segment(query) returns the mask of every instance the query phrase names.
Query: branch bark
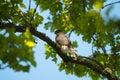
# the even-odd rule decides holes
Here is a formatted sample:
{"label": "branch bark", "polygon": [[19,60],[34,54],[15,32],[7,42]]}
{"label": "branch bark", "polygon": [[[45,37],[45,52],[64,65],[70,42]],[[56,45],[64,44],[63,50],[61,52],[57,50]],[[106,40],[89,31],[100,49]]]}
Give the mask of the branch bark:
{"label": "branch bark", "polygon": [[[34,27],[29,26],[31,34],[37,37],[45,42],[51,46],[58,54],[63,60],[65,62],[69,62],[81,65],[85,66],[102,75],[110,80],[120,80],[120,79],[115,76],[107,71],[103,68],[100,66],[95,65],[91,63],[92,62],[87,59],[88,58],[84,59],[80,58],[82,56],[79,56],[77,60],[75,60],[71,57],[69,57],[63,53],[59,47],[57,46],[55,42],[54,42],[47,36],[43,33],[39,32],[33,28]],[[14,28],[16,32],[25,32],[25,29],[28,27],[22,26],[18,26],[14,24],[10,23],[0,23],[0,29],[7,29]]]}

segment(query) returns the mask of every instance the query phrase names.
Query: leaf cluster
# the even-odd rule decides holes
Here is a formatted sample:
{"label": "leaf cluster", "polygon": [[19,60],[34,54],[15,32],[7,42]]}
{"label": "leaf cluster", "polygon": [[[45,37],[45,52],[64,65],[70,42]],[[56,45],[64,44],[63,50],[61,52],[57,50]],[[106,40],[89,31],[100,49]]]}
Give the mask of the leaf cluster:
{"label": "leaf cluster", "polygon": [[28,38],[28,35],[30,40],[30,34],[23,33],[21,34],[13,34],[15,33],[14,30],[15,29],[12,29],[8,30],[0,31],[0,39],[1,37],[0,44],[1,44],[0,47],[1,51],[0,49],[0,56],[1,54],[0,59],[2,62],[1,66],[2,65],[8,65],[8,66],[16,71],[28,71],[31,65],[36,66],[36,63],[34,59],[34,54],[32,53],[34,53],[31,47],[30,47],[26,45],[25,44],[25,40],[28,40],[27,36]]}

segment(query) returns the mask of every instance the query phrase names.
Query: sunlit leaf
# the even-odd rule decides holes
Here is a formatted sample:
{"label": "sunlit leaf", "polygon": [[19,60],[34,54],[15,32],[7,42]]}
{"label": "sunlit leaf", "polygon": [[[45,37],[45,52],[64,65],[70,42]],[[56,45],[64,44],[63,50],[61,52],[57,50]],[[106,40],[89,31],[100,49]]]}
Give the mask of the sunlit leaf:
{"label": "sunlit leaf", "polygon": [[29,29],[30,28],[26,28],[25,34],[24,32],[26,38],[29,39],[30,39],[31,35]]}
{"label": "sunlit leaf", "polygon": [[99,62],[103,65],[104,65],[104,62],[103,61]]}
{"label": "sunlit leaf", "polygon": [[36,45],[35,42],[28,40],[29,41],[25,41],[25,45],[29,47],[34,47]]}
{"label": "sunlit leaf", "polygon": [[94,3],[95,8],[98,10],[100,10],[103,6],[103,4],[102,3],[97,1],[97,2]]}

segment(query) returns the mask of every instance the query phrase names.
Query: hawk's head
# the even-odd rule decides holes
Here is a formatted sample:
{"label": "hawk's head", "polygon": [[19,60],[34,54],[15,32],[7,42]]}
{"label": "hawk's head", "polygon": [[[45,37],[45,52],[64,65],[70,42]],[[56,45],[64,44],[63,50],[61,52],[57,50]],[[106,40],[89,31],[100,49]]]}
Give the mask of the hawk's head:
{"label": "hawk's head", "polygon": [[57,30],[56,29],[55,34],[62,32],[62,30]]}

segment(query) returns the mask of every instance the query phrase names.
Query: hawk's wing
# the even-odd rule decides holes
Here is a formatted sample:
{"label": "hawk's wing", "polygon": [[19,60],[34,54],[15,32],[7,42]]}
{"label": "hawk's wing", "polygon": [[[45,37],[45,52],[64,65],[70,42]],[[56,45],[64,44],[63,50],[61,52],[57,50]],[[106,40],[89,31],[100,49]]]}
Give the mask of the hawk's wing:
{"label": "hawk's wing", "polygon": [[58,35],[56,37],[56,42],[60,45],[64,45],[68,46],[70,43],[70,39],[64,35],[62,34]]}

